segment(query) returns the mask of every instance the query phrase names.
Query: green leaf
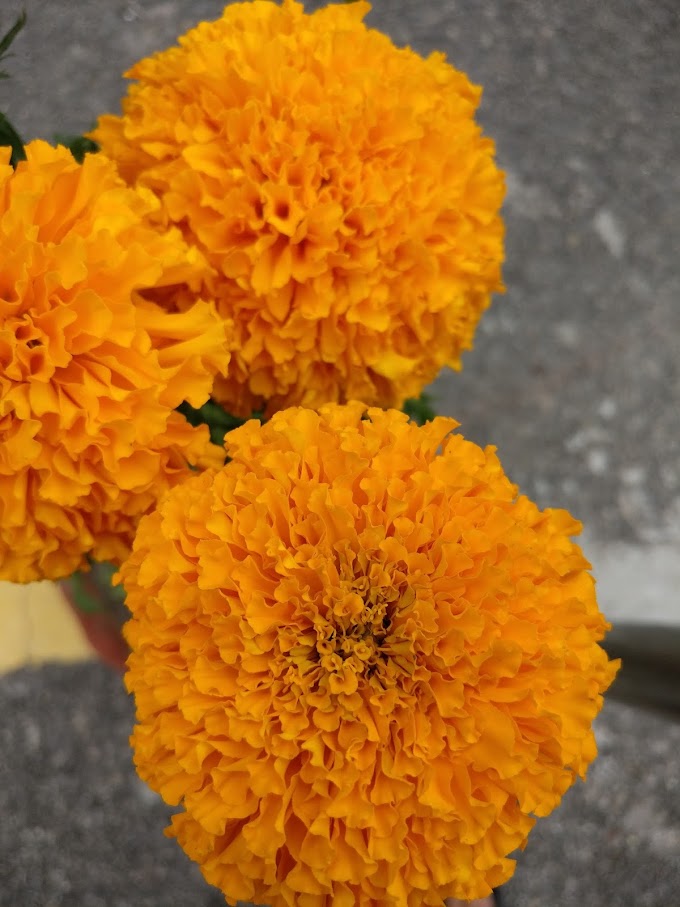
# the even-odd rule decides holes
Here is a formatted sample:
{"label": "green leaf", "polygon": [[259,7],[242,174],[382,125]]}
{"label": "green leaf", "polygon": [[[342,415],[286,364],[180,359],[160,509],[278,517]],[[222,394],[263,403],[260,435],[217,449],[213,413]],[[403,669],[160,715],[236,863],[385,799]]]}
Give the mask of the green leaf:
{"label": "green leaf", "polygon": [[420,425],[433,420],[437,416],[432,406],[433,401],[430,395],[423,393],[417,398],[413,398],[406,400],[403,407],[403,411],[408,415],[410,419]]}
{"label": "green leaf", "polygon": [[262,412],[253,412],[248,418],[241,418],[227,412],[218,404],[213,401],[209,401],[199,409],[190,406],[187,402],[183,402],[177,409],[187,420],[193,426],[204,424],[208,425],[212,442],[222,447],[225,434],[243,424],[251,418],[262,419]]}
{"label": "green leaf", "polygon": [[[11,147],[12,151],[10,159],[11,166],[15,167],[19,161],[25,159],[24,143],[6,116],[0,112],[0,145]],[[0,61],[6,57],[12,43],[26,23],[26,14],[24,10],[19,16],[12,27],[0,40]],[[10,75],[6,72],[0,70],[0,79],[7,79]]]}
{"label": "green leaf", "polygon": [[5,115],[0,112],[0,146],[10,146],[12,150],[10,162],[13,167],[16,167],[19,161],[26,159],[24,144],[21,138]]}
{"label": "green leaf", "polygon": [[91,579],[85,574],[79,571],[74,573],[69,577],[68,584],[72,600],[78,609],[84,613],[88,614],[105,613],[107,609],[96,593],[96,586],[93,592]]}
{"label": "green leaf", "polygon": [[[25,11],[23,11],[10,29],[0,40],[0,61],[8,55],[9,48],[16,37],[23,28],[26,22],[27,17]],[[9,74],[0,70],[0,79],[4,79],[9,78]]]}
{"label": "green leaf", "polygon": [[65,581],[71,601],[81,611],[87,614],[113,614],[117,608],[125,602],[125,591],[122,585],[114,586],[112,581],[119,568],[108,562],[96,562],[88,557],[91,569],[87,571],[76,571]]}
{"label": "green leaf", "polygon": [[68,148],[76,161],[81,164],[86,154],[91,153],[95,153],[99,151],[99,146],[93,141],[81,135],[74,135],[56,134],[54,138],[56,143],[64,146]]}

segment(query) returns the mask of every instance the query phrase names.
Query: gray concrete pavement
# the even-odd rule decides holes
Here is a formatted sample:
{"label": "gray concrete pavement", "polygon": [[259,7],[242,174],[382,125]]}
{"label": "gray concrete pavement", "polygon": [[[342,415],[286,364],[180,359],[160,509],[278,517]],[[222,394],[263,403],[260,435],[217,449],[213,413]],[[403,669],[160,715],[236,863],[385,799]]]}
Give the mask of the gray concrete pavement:
{"label": "gray concrete pavement", "polygon": [[[604,611],[612,618],[680,625],[680,270],[677,259],[680,212],[680,8],[675,0],[424,0],[381,0],[370,21],[422,52],[439,49],[485,88],[482,118],[508,176],[506,293],[486,315],[461,375],[443,375],[434,386],[438,411],[456,416],[466,435],[481,443],[495,443],[509,474],[542,505],[565,506],[586,523],[585,548],[593,561]],[[153,836],[161,824],[153,806],[132,807],[139,795],[126,769],[127,706],[96,667],[22,674],[0,681],[3,777],[0,792],[4,814],[15,818],[2,824],[0,905],[202,905],[195,880]],[[680,905],[680,833],[677,726],[612,702],[601,722],[603,752],[589,782],[568,797],[564,807],[537,829],[509,891],[511,907],[606,907],[626,903],[659,907]],[[8,25],[25,6],[30,20],[11,60],[14,80],[0,83],[0,104],[27,138],[86,130],[101,111],[116,109],[124,85],[117,74],[140,56],[167,45],[194,20],[218,15],[222,4],[205,0],[83,0],[1,0],[0,27]],[[108,738],[109,709],[117,742]]]}
{"label": "gray concrete pavement", "polygon": [[[224,902],[217,891],[208,887],[177,846],[162,835],[169,811],[143,786],[134,773],[127,741],[133,711],[119,678],[99,664],[20,670],[0,681],[0,907],[217,907]],[[506,907],[676,907],[680,902],[680,725],[613,701],[608,703],[596,726],[600,752],[586,783],[573,788],[553,815],[537,822],[513,879],[506,887]]]}

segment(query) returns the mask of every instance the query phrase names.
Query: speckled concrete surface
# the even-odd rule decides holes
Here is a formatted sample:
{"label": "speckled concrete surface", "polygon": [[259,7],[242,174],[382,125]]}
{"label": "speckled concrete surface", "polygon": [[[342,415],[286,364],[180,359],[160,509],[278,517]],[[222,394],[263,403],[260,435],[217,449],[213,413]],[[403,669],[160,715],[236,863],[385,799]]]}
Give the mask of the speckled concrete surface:
{"label": "speckled concrete surface", "polygon": [[[676,248],[680,225],[680,9],[675,0],[424,0],[381,0],[370,21],[423,52],[438,48],[486,89],[482,117],[508,175],[506,293],[486,315],[461,375],[445,375],[435,384],[438,410],[456,416],[469,438],[496,444],[509,474],[544,505],[565,506],[581,518],[608,615],[680,624],[678,567],[680,544],[680,279]],[[0,802],[0,907],[60,905],[154,907],[207,907],[211,897],[160,831],[163,811],[144,798],[129,769],[126,745],[130,711],[115,681],[95,665],[20,672],[0,680]],[[680,905],[679,726],[612,702],[600,722],[601,755],[588,783],[569,794],[561,810],[538,826],[507,895],[511,907],[605,907],[627,903],[651,907]],[[116,109],[124,85],[117,74],[141,55],[165,46],[194,21],[219,14],[222,4],[205,0],[82,0],[1,0],[0,28],[25,6],[30,20],[11,60],[14,80],[0,83],[0,104],[27,138],[85,130],[101,111]]]}
{"label": "speckled concrete surface", "polygon": [[133,709],[119,676],[99,664],[21,670],[0,679],[0,810],[3,816],[0,831],[0,907],[176,907],[215,907],[225,900],[206,884],[178,847],[162,835],[170,813],[136,776],[127,740],[132,726]]}
{"label": "speckled concrete surface", "polygon": [[[0,907],[218,907],[224,899],[207,885],[175,844],[162,835],[169,811],[136,779],[127,742],[132,720],[132,707],[119,678],[98,664],[23,669],[0,680]],[[513,880],[506,887],[506,907],[676,907],[680,902],[680,725],[611,701],[596,724],[600,753],[586,783],[572,788],[555,814],[537,822]]]}

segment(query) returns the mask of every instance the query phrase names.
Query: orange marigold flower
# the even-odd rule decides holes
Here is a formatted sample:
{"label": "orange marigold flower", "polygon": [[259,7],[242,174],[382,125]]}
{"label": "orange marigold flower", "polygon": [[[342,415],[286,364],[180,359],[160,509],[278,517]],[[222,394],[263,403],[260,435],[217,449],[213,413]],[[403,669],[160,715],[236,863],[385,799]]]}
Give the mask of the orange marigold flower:
{"label": "orange marigold flower", "polygon": [[138,62],[126,75],[135,80],[123,102],[123,116],[103,116],[92,136],[118,163],[126,180],[149,187],[161,197],[164,212],[207,257],[215,270],[205,290],[235,327],[233,355],[213,393],[230,411],[248,415],[266,403],[268,413],[292,404],[311,406],[357,398],[384,406],[400,406],[407,397],[416,396],[445,364],[459,369],[461,352],[471,346],[475,327],[493,292],[501,289],[503,176],[493,161],[494,147],[473,119],[481,92],[437,52],[426,59],[362,24],[369,3],[336,4],[307,15],[299,2],[230,4],[218,21],[201,23],[169,50]]}
{"label": "orange marigold flower", "polygon": [[118,177],[114,164],[102,155],[91,155],[79,166],[67,150],[36,141],[26,147],[27,159],[14,170],[8,165],[10,149],[0,149],[0,516],[0,579],[19,582],[62,577],[85,565],[86,558],[119,561],[128,554],[139,517],[153,507],[158,497],[188,473],[190,465],[220,465],[224,453],[209,443],[207,429],[194,429],[173,409],[186,398],[199,407],[208,397],[216,360],[223,361],[226,348],[225,325],[210,305],[200,301],[184,313],[172,314],[143,299],[143,291],[174,285],[198,286],[207,269],[198,252],[187,247],[177,229],[160,232],[144,222],[158,207],[158,200],[147,190],[133,191]]}
{"label": "orange marigold flower", "polygon": [[478,898],[510,876],[515,864],[507,855],[524,844],[536,817],[548,814],[597,753],[591,727],[616,668],[598,644],[608,626],[598,609],[588,563],[570,537],[581,528],[564,510],[541,511],[508,481],[492,448],[483,449],[450,432],[458,423],[441,417],[421,428],[399,413],[350,404],[314,411],[298,408],[282,411],[263,427],[253,420],[226,436],[231,462],[178,485],[140,525],[132,554],[120,570],[133,616],[125,631],[132,648],[126,685],[136,695],[137,723],[132,739],[138,771],[169,803],[184,805],[169,831],[232,904],[236,899],[273,905],[441,906],[443,897]]}

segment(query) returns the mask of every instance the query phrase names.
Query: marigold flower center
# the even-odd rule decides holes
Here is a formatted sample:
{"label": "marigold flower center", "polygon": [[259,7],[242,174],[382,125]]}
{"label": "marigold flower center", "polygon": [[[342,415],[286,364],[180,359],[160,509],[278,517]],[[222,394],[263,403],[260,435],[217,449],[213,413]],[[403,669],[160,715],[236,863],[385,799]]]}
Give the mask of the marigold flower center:
{"label": "marigold flower center", "polygon": [[384,673],[381,669],[391,656],[390,642],[394,639],[390,633],[398,595],[395,589],[379,589],[371,588],[366,577],[360,577],[333,605],[330,618],[316,624],[317,640],[315,649],[319,663],[328,673],[337,674],[348,670],[373,681],[374,685],[383,685]]}

